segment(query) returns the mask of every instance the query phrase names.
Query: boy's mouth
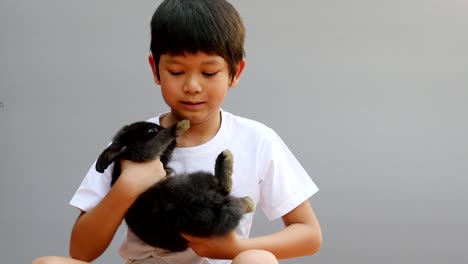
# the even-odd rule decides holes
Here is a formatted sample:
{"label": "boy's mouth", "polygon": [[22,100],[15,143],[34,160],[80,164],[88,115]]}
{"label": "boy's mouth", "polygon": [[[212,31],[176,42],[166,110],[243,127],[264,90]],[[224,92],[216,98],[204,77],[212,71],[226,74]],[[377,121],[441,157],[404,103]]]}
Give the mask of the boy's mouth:
{"label": "boy's mouth", "polygon": [[182,101],[182,104],[189,105],[200,105],[204,103],[204,102],[189,101]]}
{"label": "boy's mouth", "polygon": [[201,107],[205,102],[191,101],[182,101],[181,103],[186,107],[192,109],[197,109]]}

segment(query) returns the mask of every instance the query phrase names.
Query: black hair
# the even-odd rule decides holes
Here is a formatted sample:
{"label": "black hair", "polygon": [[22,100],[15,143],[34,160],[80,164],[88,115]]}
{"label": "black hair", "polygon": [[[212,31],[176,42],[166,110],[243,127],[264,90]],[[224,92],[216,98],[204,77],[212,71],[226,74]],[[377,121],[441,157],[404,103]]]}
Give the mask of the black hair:
{"label": "black hair", "polygon": [[159,79],[159,62],[161,54],[182,55],[189,53],[194,54],[198,52],[203,52],[211,55],[214,54],[221,56],[227,62],[230,76],[233,78],[238,64],[243,58],[245,54],[244,49],[245,29],[241,18],[238,12],[230,3],[225,0],[165,0],[159,5],[154,14],[151,21],[151,40],[150,49],[154,58],[157,76]]}

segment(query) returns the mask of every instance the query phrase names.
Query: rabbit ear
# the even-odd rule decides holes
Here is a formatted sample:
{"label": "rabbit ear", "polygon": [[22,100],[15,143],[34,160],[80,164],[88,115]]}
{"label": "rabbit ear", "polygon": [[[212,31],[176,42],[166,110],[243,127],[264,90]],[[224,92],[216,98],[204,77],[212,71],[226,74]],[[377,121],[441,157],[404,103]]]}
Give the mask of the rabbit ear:
{"label": "rabbit ear", "polygon": [[121,155],[128,148],[125,146],[118,146],[114,144],[112,144],[106,148],[101,154],[98,158],[95,166],[97,171],[101,173],[103,173],[105,169]]}

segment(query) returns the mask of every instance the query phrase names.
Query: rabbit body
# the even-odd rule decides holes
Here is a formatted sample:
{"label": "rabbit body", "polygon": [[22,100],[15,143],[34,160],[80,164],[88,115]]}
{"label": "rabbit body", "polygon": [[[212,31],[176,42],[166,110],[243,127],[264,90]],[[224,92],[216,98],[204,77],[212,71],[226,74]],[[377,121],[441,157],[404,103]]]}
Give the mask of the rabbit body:
{"label": "rabbit body", "polygon": [[[147,244],[171,251],[182,251],[187,249],[187,242],[179,233],[202,237],[224,235],[235,229],[243,215],[254,210],[254,205],[252,199],[248,197],[238,198],[230,195],[232,184],[233,156],[228,149],[219,154],[216,160],[214,174],[202,171],[165,177],[142,193],[126,213],[125,220],[130,230]],[[120,175],[120,159],[126,159],[137,161],[148,161],[160,156],[165,168],[175,145],[175,139],[189,128],[189,121],[183,120],[170,127],[164,128],[151,122],[139,122],[126,126],[119,131],[112,142],[99,157],[95,168],[102,173],[113,161],[114,163],[111,185],[115,183]]]}

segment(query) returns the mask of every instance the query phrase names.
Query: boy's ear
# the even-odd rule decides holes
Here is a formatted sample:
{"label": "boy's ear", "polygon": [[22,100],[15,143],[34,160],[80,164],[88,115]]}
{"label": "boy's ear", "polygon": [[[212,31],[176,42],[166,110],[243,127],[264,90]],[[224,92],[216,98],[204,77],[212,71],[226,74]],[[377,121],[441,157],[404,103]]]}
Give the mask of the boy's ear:
{"label": "boy's ear", "polygon": [[240,79],[241,76],[246,64],[246,61],[244,57],[238,64],[236,70],[235,74],[231,81],[229,86],[232,87],[234,87],[239,83]]}
{"label": "boy's ear", "polygon": [[148,58],[149,63],[153,73],[154,82],[158,85],[160,85],[160,81],[158,77],[158,72],[155,63],[154,58],[152,54],[150,54]]}

